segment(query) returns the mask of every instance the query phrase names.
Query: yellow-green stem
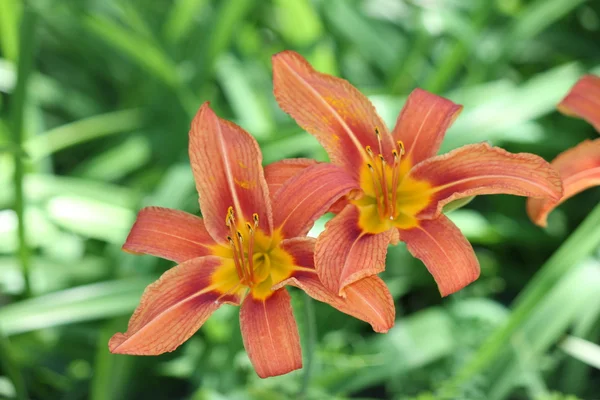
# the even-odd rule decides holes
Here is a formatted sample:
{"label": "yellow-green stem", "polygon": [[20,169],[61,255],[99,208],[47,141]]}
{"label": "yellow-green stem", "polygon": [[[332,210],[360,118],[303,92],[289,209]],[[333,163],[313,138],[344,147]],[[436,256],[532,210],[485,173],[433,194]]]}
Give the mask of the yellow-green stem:
{"label": "yellow-green stem", "polygon": [[[11,123],[10,127],[14,138],[14,144],[18,149],[22,149],[23,139],[23,125],[28,83],[33,64],[36,20],[37,16],[29,7],[25,6],[21,20],[18,65],[16,86],[11,101]],[[25,199],[23,187],[25,168],[21,151],[14,154],[15,168],[14,176],[15,198],[14,208],[18,219],[18,252],[25,285],[24,294],[27,298],[31,292],[29,276],[29,251],[26,240],[25,213]]]}

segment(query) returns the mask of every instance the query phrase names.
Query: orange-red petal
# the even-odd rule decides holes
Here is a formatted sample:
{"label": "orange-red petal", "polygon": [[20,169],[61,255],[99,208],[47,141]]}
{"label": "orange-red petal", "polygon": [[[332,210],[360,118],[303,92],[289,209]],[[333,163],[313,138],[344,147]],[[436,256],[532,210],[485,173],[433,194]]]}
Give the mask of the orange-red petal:
{"label": "orange-red petal", "polygon": [[564,114],[581,118],[593,125],[596,130],[600,133],[600,77],[592,75],[586,75],[579,80],[572,88],[565,98],[559,103],[558,108]]}
{"label": "orange-red petal", "polygon": [[285,182],[303,170],[313,165],[318,164],[316,160],[305,158],[295,158],[293,159],[284,159],[267,165],[264,169],[265,178],[268,186],[271,200],[273,200],[275,194]]}
{"label": "orange-red petal", "polygon": [[272,228],[272,218],[268,190],[261,163],[262,157],[259,146],[253,137],[237,125],[217,117],[208,104],[204,102],[192,122],[189,137],[189,155],[199,197],[200,207],[207,230],[217,242],[226,243],[229,230],[225,223],[229,206],[234,208],[236,221],[253,221],[253,212],[259,215],[259,227],[269,236]]}
{"label": "orange-red petal", "polygon": [[446,216],[442,215],[438,219],[420,221],[417,227],[406,230],[399,230],[400,240],[405,242],[410,253],[423,262],[435,280],[442,296],[446,296],[463,288],[478,278],[480,270],[478,261],[470,244],[457,227]]}
{"label": "orange-red petal", "polygon": [[284,238],[291,238],[299,236],[305,236],[318,218],[324,214],[336,201],[351,191],[360,189],[357,182],[342,168],[328,163],[321,163],[307,168],[289,180],[278,190],[273,201],[274,208],[273,213],[274,228],[280,229]]}
{"label": "orange-red petal", "polygon": [[397,120],[396,125],[392,133],[394,140],[403,142],[406,153],[404,157],[410,164],[414,165],[437,154],[443,140],[446,131],[457,117],[463,107],[447,99],[418,88],[411,92]]}
{"label": "orange-red petal", "polygon": [[241,307],[240,316],[240,324],[244,345],[251,361],[259,377],[263,378],[285,374],[302,367],[302,359],[299,335],[292,309],[290,296],[285,289],[278,289],[271,296],[264,300],[259,300],[250,295],[246,297]]}
{"label": "orange-red petal", "polygon": [[224,303],[239,304],[239,298],[236,294],[222,295],[211,281],[212,274],[222,265],[223,259],[212,256],[207,256],[190,260],[172,268],[163,274],[159,280],[147,287],[141,299],[140,304],[129,321],[127,332],[115,334],[110,340],[109,348],[112,353],[138,355],[156,355],[175,350],[180,345],[195,333],[214,311]]}
{"label": "orange-red petal", "polygon": [[358,225],[359,211],[354,205],[348,205],[344,210],[326,224],[326,230],[318,237],[315,250],[315,260],[317,273],[322,283],[331,291],[344,296],[346,287],[366,277],[378,274],[385,269],[385,261],[388,245],[395,234],[393,229],[377,234],[365,233]]}
{"label": "orange-red petal", "polygon": [[532,221],[541,226],[546,226],[548,214],[561,203],[573,196],[588,188],[600,185],[600,138],[592,141],[587,140],[574,147],[563,152],[552,161],[551,165],[558,171],[563,182],[564,193],[559,203],[542,199],[528,199],[527,204],[527,211]]}
{"label": "orange-red petal", "polygon": [[291,277],[280,283],[277,287],[288,285],[298,287],[304,291],[311,297],[319,301],[327,303],[338,310],[370,324],[375,332],[385,333],[394,325],[395,317],[394,301],[384,282],[377,276],[366,277],[350,285],[345,288],[345,297],[342,297],[326,288],[319,279],[314,266],[314,247],[317,239],[311,238],[295,238],[282,241],[281,245],[294,259],[295,265],[302,267],[295,271]]}
{"label": "orange-red petal", "polygon": [[202,219],[194,215],[182,211],[159,207],[146,207],[140,211],[123,247],[128,252],[153,255],[180,263],[195,258],[211,254],[211,247],[216,244],[206,229]]}
{"label": "orange-red petal", "polygon": [[434,157],[418,164],[409,172],[408,177],[413,180],[428,182],[432,187],[429,191],[430,201],[428,205],[417,214],[419,218],[435,218],[440,214],[444,205],[452,201],[466,197],[485,194],[508,194],[539,198],[547,198],[553,201],[558,201],[562,194],[562,184],[557,172],[542,158],[533,154],[523,153],[514,154],[497,147],[493,147],[485,143],[464,146],[444,155]]}
{"label": "orange-red petal", "polygon": [[358,179],[360,166],[367,156],[365,146],[369,145],[376,154],[380,151],[375,130],[378,129],[381,134],[384,155],[391,163],[393,144],[391,136],[369,100],[347,81],[342,79],[318,72],[298,53],[291,51],[285,51],[273,56],[273,68],[274,94],[281,108],[293,117],[301,127],[316,137],[328,153],[332,162],[343,167]]}

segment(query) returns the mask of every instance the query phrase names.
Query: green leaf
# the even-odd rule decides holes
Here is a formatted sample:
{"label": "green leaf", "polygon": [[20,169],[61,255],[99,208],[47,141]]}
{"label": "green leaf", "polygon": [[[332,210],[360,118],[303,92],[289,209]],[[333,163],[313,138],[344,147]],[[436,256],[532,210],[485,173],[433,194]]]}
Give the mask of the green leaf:
{"label": "green leaf", "polygon": [[60,150],[83,143],[87,141],[107,136],[142,128],[143,118],[143,114],[140,109],[132,109],[112,112],[91,117],[55,128],[40,135],[33,137],[24,144],[25,151],[29,154],[32,160],[36,161]]}
{"label": "green leaf", "polygon": [[6,335],[10,335],[75,323],[124,315],[131,313],[138,304],[144,288],[152,281],[152,277],[140,277],[131,279],[123,279],[116,281],[110,281],[77,287],[4,306],[0,310],[0,328]]}

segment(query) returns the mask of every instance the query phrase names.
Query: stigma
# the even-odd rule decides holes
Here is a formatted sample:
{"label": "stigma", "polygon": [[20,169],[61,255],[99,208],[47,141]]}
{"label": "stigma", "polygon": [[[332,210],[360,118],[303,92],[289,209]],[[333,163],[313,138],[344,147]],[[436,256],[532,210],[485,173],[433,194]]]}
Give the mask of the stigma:
{"label": "stigma", "polygon": [[233,259],[238,277],[241,284],[249,287],[253,287],[257,283],[255,279],[254,253],[255,239],[256,232],[259,224],[259,216],[255,212],[252,217],[252,223],[246,222],[239,228],[236,223],[234,208],[230,206],[227,211],[226,224],[230,231],[227,240],[233,253]]}
{"label": "stigma", "polygon": [[379,130],[376,126],[375,133],[377,138],[379,151],[376,156],[370,145],[365,147],[368,158],[367,167],[371,176],[377,207],[378,214],[381,219],[385,219],[394,220],[396,216],[397,191],[400,175],[400,164],[402,157],[405,153],[404,145],[402,141],[398,141],[395,148],[392,151],[392,156],[393,162],[390,166],[383,154],[383,147],[381,135]]}

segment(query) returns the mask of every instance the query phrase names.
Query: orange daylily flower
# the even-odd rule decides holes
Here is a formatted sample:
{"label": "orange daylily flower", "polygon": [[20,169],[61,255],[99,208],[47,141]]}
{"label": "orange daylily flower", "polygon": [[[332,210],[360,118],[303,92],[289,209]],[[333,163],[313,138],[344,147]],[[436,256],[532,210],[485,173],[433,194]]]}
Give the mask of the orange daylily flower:
{"label": "orange daylily flower", "polygon": [[[563,182],[564,192],[563,196],[559,202],[552,202],[542,199],[528,199],[527,206],[527,212],[533,222],[540,226],[546,227],[548,214],[561,203],[575,195],[591,187],[600,185],[600,139],[585,141],[572,148],[565,151],[556,157],[551,164],[559,173]],[[567,115],[581,118],[587,121],[600,133],[600,77],[592,75],[586,75],[577,82],[558,106],[559,111]]]}
{"label": "orange daylily flower", "polygon": [[315,71],[308,62],[295,52],[285,51],[273,56],[274,92],[280,107],[294,118],[299,125],[317,138],[327,151],[332,163],[341,167],[361,189],[350,193],[345,208],[326,225],[326,229],[317,240],[315,257],[316,268],[322,282],[331,290],[344,296],[348,287],[362,278],[384,271],[388,244],[402,240],[414,256],[422,260],[434,278],[443,297],[455,292],[475,280],[479,274],[479,264],[471,246],[459,230],[442,212],[444,205],[461,198],[477,195],[501,193],[558,200],[562,194],[561,183],[557,173],[541,158],[532,154],[514,154],[484,143],[465,146],[440,156],[436,156],[445,132],[459,113],[462,107],[446,99],[419,89],[412,91],[399,117],[395,129],[390,133],[368,99],[347,81]]}
{"label": "orange daylily flower", "polygon": [[377,276],[361,280],[350,286],[347,298],[341,298],[324,287],[318,278],[313,262],[315,239],[305,236],[313,224],[340,196],[356,187],[356,183],[335,165],[320,164],[304,169],[292,179],[280,179],[275,175],[271,177],[271,193],[261,165],[262,157],[258,144],[249,134],[235,124],[218,118],[206,103],[202,106],[192,122],[189,138],[189,154],[204,219],[181,211],[149,206],[141,211],[123,247],[127,252],[151,254],[179,263],[146,289],[125,333],[116,333],[108,345],[112,353],[142,355],[155,355],[174,350],[196,332],[212,313],[223,304],[241,305],[240,322],[244,345],[258,375],[263,378],[283,374],[302,367],[300,341],[286,285],[296,286],[312,297],[371,324],[375,331],[384,332],[393,326],[395,314],[393,300],[384,283]]}

